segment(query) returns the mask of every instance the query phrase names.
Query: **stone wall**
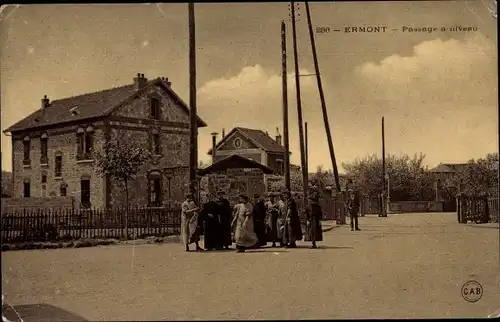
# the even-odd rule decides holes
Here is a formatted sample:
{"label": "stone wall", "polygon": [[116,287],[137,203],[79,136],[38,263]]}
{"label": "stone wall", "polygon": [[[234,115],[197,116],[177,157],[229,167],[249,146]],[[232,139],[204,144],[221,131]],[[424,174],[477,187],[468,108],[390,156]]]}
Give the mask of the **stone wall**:
{"label": "stone wall", "polygon": [[43,198],[38,198],[34,197],[26,198],[1,198],[1,208],[2,214],[7,213],[21,213],[25,211],[32,211],[36,209],[45,209],[49,208],[61,210],[62,209],[70,209],[74,208],[74,198],[70,196],[64,197],[57,196],[59,197]]}
{"label": "stone wall", "polygon": [[443,212],[443,202],[433,201],[400,201],[398,202],[390,202],[389,211],[393,213],[408,213],[429,212]]}
{"label": "stone wall", "polygon": [[[151,132],[155,129],[160,136],[160,155],[153,156],[151,162],[146,163],[143,168],[129,184],[129,204],[144,206],[148,204],[148,174],[156,172],[161,173],[162,199],[163,204],[167,204],[169,200],[169,192],[171,201],[178,202],[183,201],[188,189],[189,141],[189,115],[173,98],[158,87],[154,87],[142,94],[139,98],[120,108],[113,115],[110,125],[110,140],[117,140],[123,144],[132,144],[149,148]],[[124,186],[119,182],[111,181],[109,203],[109,207],[121,206],[125,205],[125,193]],[[150,120],[149,98],[160,98],[160,120]],[[174,168],[173,177],[169,180],[164,175],[164,168]]]}
{"label": "stone wall", "polygon": [[[23,134],[13,135],[13,198],[23,198],[25,180],[30,181],[30,197],[42,198],[42,174],[45,173],[47,177],[46,190],[46,196],[60,196],[61,183],[67,185],[67,195],[73,197],[76,204],[80,204],[81,195],[80,180],[83,176],[90,178],[91,186],[91,194],[90,199],[92,206],[99,207],[104,206],[104,179],[95,174],[93,161],[77,161],[77,131],[80,127],[85,128],[90,125],[94,127],[94,148],[98,148],[104,141],[104,134],[101,127],[103,123],[86,123],[86,124],[54,128],[46,131],[30,131],[30,166],[23,165]],[[41,148],[40,137],[45,132],[48,137],[48,165],[41,165]],[[55,177],[55,156],[59,152],[62,157],[62,177]]]}
{"label": "stone wall", "polygon": [[[221,190],[226,191],[226,196],[232,205],[236,204],[240,194],[245,194],[251,199],[254,193],[259,193],[263,198],[265,193],[264,176],[263,172],[259,169],[227,169],[227,170],[212,174],[208,174],[208,190],[211,194]],[[202,195],[202,197],[202,202],[204,199]]]}

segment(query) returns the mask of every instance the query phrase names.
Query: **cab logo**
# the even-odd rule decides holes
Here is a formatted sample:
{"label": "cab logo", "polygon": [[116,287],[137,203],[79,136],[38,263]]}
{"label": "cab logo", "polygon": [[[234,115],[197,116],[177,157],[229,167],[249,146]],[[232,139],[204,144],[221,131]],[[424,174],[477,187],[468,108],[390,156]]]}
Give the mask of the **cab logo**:
{"label": "cab logo", "polygon": [[471,281],[466,282],[463,286],[461,290],[462,297],[468,302],[473,303],[479,301],[483,295],[483,288],[481,284],[479,282],[471,280]]}

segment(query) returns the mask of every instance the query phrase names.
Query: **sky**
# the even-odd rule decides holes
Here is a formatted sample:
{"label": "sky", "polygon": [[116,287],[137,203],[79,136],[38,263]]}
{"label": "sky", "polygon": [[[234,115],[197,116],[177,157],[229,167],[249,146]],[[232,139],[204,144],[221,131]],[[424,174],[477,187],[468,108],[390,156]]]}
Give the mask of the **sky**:
{"label": "sky", "polygon": [[[381,155],[381,117],[385,118],[386,152],[393,154],[426,153],[426,164],[430,167],[443,163],[465,162],[498,150],[497,22],[488,10],[489,0],[429,1],[310,3],[314,27],[330,27],[330,33],[315,34],[320,69],[338,166],[371,154]],[[40,100],[45,94],[53,100],[131,83],[137,72],[149,78],[164,76],[170,79],[173,89],[189,103],[188,20],[187,4],[129,4],[125,5],[30,5],[1,7],[1,131],[40,108]],[[281,45],[280,27],[282,19],[287,23],[289,120],[292,163],[300,164],[296,101],[289,8],[287,3],[250,3],[196,4],[197,87],[197,105],[199,114],[209,125],[199,130],[199,160],[210,163],[211,132],[228,132],[235,126],[262,129],[275,137],[277,127],[282,134]],[[308,122],[309,154],[309,172],[321,165],[326,169],[332,169],[315,76],[300,76],[300,84],[304,121]],[[313,74],[314,70],[304,4],[299,3],[297,32],[299,75]],[[11,139],[1,134],[2,169],[11,170]],[[349,33],[332,30],[359,26],[387,26],[386,33]],[[410,32],[401,30],[405,26],[439,28],[432,32]],[[450,30],[456,26],[473,27],[476,31]]]}

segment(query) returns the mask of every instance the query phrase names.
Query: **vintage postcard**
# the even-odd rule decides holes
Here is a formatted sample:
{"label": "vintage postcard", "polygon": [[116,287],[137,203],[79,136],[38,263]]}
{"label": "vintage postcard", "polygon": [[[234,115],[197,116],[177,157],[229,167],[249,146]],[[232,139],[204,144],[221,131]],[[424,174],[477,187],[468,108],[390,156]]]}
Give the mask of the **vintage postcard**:
{"label": "vintage postcard", "polygon": [[3,5],[0,10],[1,34],[1,183],[2,321],[104,321],[479,318],[500,317],[500,269],[497,0],[462,0],[452,1],[205,2],[181,3]]}

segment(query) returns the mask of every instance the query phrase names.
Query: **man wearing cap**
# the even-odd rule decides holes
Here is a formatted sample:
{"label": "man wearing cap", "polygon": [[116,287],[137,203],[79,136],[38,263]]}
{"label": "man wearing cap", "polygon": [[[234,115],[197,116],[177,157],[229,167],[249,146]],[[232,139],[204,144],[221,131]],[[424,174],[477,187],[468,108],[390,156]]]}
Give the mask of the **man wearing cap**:
{"label": "man wearing cap", "polygon": [[189,244],[195,243],[196,247],[196,251],[204,250],[199,246],[200,232],[198,211],[199,209],[196,205],[194,201],[194,195],[190,193],[186,195],[186,200],[182,203],[181,208],[182,209],[181,216],[181,240],[185,246],[185,250],[189,252]]}
{"label": "man wearing cap", "polygon": [[225,197],[225,192],[221,190],[218,193],[218,198],[217,202],[219,207],[219,216],[221,227],[221,234],[222,246],[227,250],[232,244],[231,227],[232,217],[232,213],[230,203]]}
{"label": "man wearing cap", "polygon": [[258,193],[254,193],[253,211],[254,227],[258,240],[257,246],[265,246],[267,243],[265,231],[265,225],[266,209],[265,204]]}

